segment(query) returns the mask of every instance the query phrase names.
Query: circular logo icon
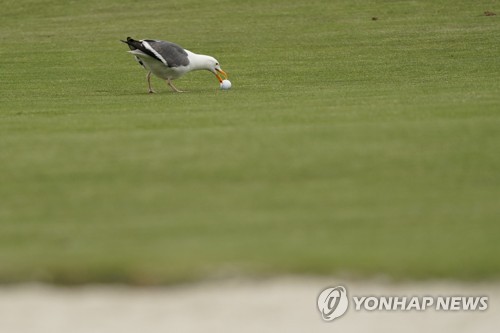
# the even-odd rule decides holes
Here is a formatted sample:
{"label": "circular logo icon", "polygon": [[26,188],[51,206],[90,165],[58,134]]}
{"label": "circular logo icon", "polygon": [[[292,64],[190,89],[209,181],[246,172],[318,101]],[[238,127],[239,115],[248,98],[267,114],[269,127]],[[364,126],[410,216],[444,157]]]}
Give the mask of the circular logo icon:
{"label": "circular logo icon", "polygon": [[322,291],[317,300],[318,308],[322,315],[323,320],[327,321],[331,321],[343,315],[347,311],[348,305],[348,301],[346,289],[342,286],[338,286],[336,287],[328,288]]}

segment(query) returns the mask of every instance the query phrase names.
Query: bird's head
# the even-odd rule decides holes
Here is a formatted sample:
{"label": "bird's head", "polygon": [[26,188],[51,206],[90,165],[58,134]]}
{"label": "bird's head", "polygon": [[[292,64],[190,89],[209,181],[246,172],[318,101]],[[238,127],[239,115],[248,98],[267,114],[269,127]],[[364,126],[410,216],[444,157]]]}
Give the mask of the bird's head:
{"label": "bird's head", "polygon": [[209,57],[208,62],[208,70],[215,74],[215,75],[221,84],[223,80],[228,78],[228,76],[226,72],[222,70],[220,64],[215,58],[211,57]]}

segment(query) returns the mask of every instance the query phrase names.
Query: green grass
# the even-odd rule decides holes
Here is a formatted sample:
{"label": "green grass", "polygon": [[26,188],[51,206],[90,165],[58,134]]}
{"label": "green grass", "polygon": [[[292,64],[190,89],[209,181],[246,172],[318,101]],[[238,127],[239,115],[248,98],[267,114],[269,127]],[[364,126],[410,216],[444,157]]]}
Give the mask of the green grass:
{"label": "green grass", "polygon": [[[437,278],[478,279],[499,278],[500,269],[498,236],[500,232],[500,16],[484,17],[484,10],[500,13],[499,1],[308,1],[163,1],[103,0],[87,2],[7,0],[2,5],[0,31],[0,282],[36,280],[61,283],[122,282],[142,284],[169,283],[227,275],[325,274],[382,275],[406,279]],[[196,52],[214,55],[229,74],[234,89],[219,92],[216,78],[208,72],[189,73],[175,84],[187,94],[173,94],[159,78],[152,81],[158,94],[148,96],[144,70],[138,66],[119,40],[127,37],[168,39]]]}

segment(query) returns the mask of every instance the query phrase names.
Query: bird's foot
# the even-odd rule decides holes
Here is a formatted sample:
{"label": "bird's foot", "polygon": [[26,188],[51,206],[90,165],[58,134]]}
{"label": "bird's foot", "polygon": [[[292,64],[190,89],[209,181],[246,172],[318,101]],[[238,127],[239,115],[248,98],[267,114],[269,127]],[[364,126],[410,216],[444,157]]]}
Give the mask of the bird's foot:
{"label": "bird's foot", "polygon": [[149,94],[153,94],[156,93],[154,90],[150,89],[148,92]]}
{"label": "bird's foot", "polygon": [[174,86],[170,79],[168,79],[167,82],[168,86],[175,92],[181,93],[186,92],[181,90],[180,90]]}

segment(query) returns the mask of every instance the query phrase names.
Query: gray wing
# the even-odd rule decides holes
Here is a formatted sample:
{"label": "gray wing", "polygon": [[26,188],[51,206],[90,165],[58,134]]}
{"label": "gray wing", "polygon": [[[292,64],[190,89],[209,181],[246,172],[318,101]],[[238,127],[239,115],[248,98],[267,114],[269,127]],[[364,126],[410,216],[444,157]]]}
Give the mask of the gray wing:
{"label": "gray wing", "polygon": [[189,64],[189,60],[187,52],[180,46],[174,43],[169,42],[165,41],[151,40],[143,40],[146,42],[167,62],[167,67],[173,67],[186,66]]}

